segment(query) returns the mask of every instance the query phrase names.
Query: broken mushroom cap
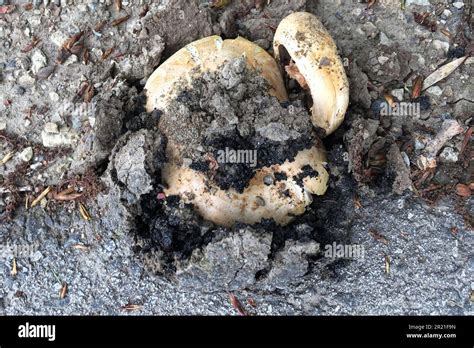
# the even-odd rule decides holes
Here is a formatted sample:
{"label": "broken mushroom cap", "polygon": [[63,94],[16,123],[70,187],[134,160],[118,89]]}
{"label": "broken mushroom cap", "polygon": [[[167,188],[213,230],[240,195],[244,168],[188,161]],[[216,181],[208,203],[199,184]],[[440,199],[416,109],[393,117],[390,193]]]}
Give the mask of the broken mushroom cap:
{"label": "broken mushroom cap", "polygon": [[[223,226],[231,226],[237,222],[252,224],[260,222],[265,219],[273,220],[280,225],[286,225],[296,216],[304,213],[305,209],[312,201],[312,194],[323,195],[327,188],[328,174],[323,165],[326,160],[323,145],[315,137],[312,147],[298,152],[294,158],[283,163],[257,169],[242,193],[232,188],[223,191],[206,173],[195,170],[185,165],[179,149],[183,144],[177,144],[172,141],[172,135],[164,134],[168,137],[167,150],[168,162],[162,170],[162,181],[166,186],[165,195],[178,195],[184,201],[193,205],[203,218]],[[252,68],[268,82],[268,93],[283,101],[288,99],[281,72],[276,62],[265,50],[245,39],[223,40],[217,35],[193,42],[180,50],[160,66],[150,77],[145,86],[147,99],[146,108],[148,112],[158,109],[166,112],[168,104],[178,96],[181,91],[188,89],[192,90],[193,81],[205,73],[215,71],[231,60],[245,57],[248,68]],[[286,179],[276,180],[275,173],[285,173]],[[273,184],[268,184],[267,176],[273,177]],[[165,112],[161,119],[170,116]]]}
{"label": "broken mushroom cap", "polygon": [[289,99],[277,64],[273,58],[261,47],[241,37],[235,39],[224,40],[219,36],[211,36],[196,41],[189,44],[174,54],[154,71],[147,81],[145,87],[147,99],[146,107],[147,112],[151,112],[155,109],[165,110],[168,102],[177,96],[178,90],[175,85],[182,77],[187,78],[183,83],[190,87],[194,77],[199,76],[206,72],[213,72],[226,62],[239,57],[245,56],[248,67],[256,69],[269,84],[269,93],[282,101]]}
{"label": "broken mushroom cap", "polygon": [[330,35],[316,16],[305,12],[296,12],[283,19],[277,28],[274,39],[274,50],[276,58],[282,65],[291,64],[292,62],[284,62],[284,54],[288,54],[299,72],[304,78],[309,89],[313,100],[312,113],[312,121],[315,126],[325,130],[327,135],[335,131],[342,122],[349,102],[349,85],[342,62],[337,53],[337,48]]}
{"label": "broken mushroom cap", "polygon": [[[205,174],[186,167],[169,163],[162,169],[162,178],[168,189],[164,190],[166,195],[178,195],[187,203],[193,204],[202,217],[219,225],[229,227],[238,222],[249,224],[259,223],[264,219],[274,220],[277,224],[285,225],[292,221],[295,216],[303,214],[306,208],[312,201],[312,194],[323,195],[327,189],[328,173],[322,164],[326,161],[325,151],[319,141],[313,147],[300,151],[292,161],[287,161],[282,164],[274,165],[257,169],[249,184],[241,194],[233,189],[223,190],[210,180]],[[274,178],[276,173],[286,173],[286,179],[278,181]],[[314,170],[314,174],[304,174],[303,169],[309,166]],[[269,184],[265,178],[271,176],[273,183]]]}

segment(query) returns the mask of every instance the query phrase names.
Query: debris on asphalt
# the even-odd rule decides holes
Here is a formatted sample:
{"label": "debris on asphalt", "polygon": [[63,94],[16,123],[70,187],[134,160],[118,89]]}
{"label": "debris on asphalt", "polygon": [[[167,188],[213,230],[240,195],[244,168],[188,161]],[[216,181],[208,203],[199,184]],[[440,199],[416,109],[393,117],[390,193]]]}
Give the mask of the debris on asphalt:
{"label": "debris on asphalt", "polygon": [[436,158],[439,152],[448,141],[455,136],[464,132],[464,128],[455,120],[447,120],[443,122],[440,130],[437,134],[426,146],[423,152],[416,161],[417,166],[422,170],[433,168],[437,167]]}
{"label": "debris on asphalt", "polygon": [[68,284],[65,282],[63,282],[62,285],[59,296],[60,299],[64,299],[66,296],[68,292]]}
{"label": "debris on asphalt", "polygon": [[388,241],[385,236],[381,234],[374,228],[370,228],[369,230],[369,234],[373,237],[378,241],[382,242],[384,244],[388,244]]}
{"label": "debris on asphalt", "polygon": [[31,206],[29,207],[33,208],[34,207],[44,199],[48,194],[51,190],[51,187],[49,186],[43,190],[31,203]]}
{"label": "debris on asphalt", "polygon": [[248,314],[238,299],[234,294],[229,294],[230,301],[233,308],[237,311],[239,315],[244,316],[248,316]]}
{"label": "debris on asphalt", "polygon": [[423,86],[422,91],[427,89],[438,82],[446,78],[462,64],[463,64],[469,56],[465,56],[454,60],[453,61],[442,66],[428,76],[423,82]]}

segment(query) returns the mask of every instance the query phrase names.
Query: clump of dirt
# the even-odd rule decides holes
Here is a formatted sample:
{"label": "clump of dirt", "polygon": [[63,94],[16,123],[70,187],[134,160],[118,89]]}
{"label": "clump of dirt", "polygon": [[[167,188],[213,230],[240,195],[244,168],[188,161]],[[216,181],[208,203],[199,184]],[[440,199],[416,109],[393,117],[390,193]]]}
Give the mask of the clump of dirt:
{"label": "clump of dirt", "polygon": [[[277,99],[268,93],[268,83],[252,69],[247,68],[245,58],[243,57],[228,62],[215,72],[207,73],[194,80],[192,86],[182,90],[160,119],[160,130],[167,135],[169,143],[179,144],[179,154],[173,153],[173,160],[183,163],[183,159],[190,160],[193,169],[208,173],[222,189],[232,188],[242,192],[256,169],[275,164],[281,164],[288,160],[292,160],[300,150],[310,148],[316,142],[309,114],[300,101],[279,103]],[[254,163],[231,163],[218,160],[228,150],[236,151],[245,150],[255,153]]]}
{"label": "clump of dirt", "polygon": [[[218,152],[227,148],[239,150],[257,150],[255,167],[245,163],[219,163],[213,178],[221,187],[243,190],[257,168],[292,160],[298,151],[313,146],[317,139],[313,132],[309,114],[300,101],[281,103],[269,94],[267,82],[247,68],[243,58],[229,61],[214,73],[207,73],[196,79],[190,88],[184,88],[165,111],[157,110],[148,114],[139,106],[145,101],[138,96],[135,112],[124,117],[124,132],[113,149],[104,178],[111,190],[101,198],[109,211],[103,217],[113,225],[119,225],[134,234],[136,239],[135,250],[149,270],[177,279],[184,286],[205,286],[210,289],[241,289],[257,285],[273,288],[299,281],[308,271],[315,257],[319,254],[318,229],[313,209],[283,228],[268,220],[252,226],[238,224],[230,228],[222,228],[202,219],[192,206],[184,203],[176,196],[166,197],[163,193],[164,186],[161,180],[161,169],[166,162],[172,160],[168,146],[170,142],[182,144],[179,150],[182,161],[188,159],[192,168],[206,172],[217,162]],[[318,175],[308,166],[297,180],[309,175]],[[276,180],[285,179],[276,174]]]}

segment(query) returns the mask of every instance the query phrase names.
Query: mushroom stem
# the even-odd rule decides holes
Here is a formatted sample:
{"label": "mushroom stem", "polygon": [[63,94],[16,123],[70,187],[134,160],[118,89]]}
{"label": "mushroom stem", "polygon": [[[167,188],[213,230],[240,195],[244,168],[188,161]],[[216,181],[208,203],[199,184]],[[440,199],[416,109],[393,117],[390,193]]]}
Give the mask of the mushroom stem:
{"label": "mushroom stem", "polygon": [[277,28],[274,39],[274,51],[277,60],[285,66],[288,59],[286,52],[296,66],[297,70],[290,66],[289,75],[297,80],[301,84],[304,80],[311,92],[313,103],[312,110],[312,121],[314,126],[323,129],[327,135],[335,131],[343,121],[349,100],[349,85],[342,62],[337,52],[337,48],[332,38],[316,16],[305,12],[296,12],[284,18]]}

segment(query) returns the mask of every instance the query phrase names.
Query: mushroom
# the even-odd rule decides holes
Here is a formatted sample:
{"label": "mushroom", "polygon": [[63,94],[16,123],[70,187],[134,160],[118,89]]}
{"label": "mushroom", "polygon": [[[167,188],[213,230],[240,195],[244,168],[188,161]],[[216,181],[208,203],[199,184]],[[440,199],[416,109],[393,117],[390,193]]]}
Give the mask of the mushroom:
{"label": "mushroom", "polygon": [[[303,214],[306,208],[312,201],[312,194],[322,195],[326,192],[329,174],[324,167],[326,156],[322,142],[316,137],[311,147],[299,151],[294,158],[281,163],[255,169],[252,177],[243,191],[238,193],[234,188],[222,189],[205,173],[190,168],[180,156],[179,145],[173,139],[173,134],[165,134],[168,139],[167,150],[168,162],[162,170],[162,181],[166,186],[165,195],[179,195],[184,202],[192,204],[203,218],[223,226],[231,226],[238,222],[249,224],[259,223],[264,219],[270,219],[281,225],[289,224],[295,216]],[[342,121],[348,102],[348,83],[333,41],[316,17],[306,13],[294,13],[283,20],[277,30],[274,43],[276,56],[281,61],[281,52],[286,52],[291,58],[291,65],[286,71],[296,76],[301,83],[306,82],[313,98],[312,121],[314,125],[325,130],[327,134],[333,132]],[[207,72],[215,71],[230,60],[244,56],[248,68],[253,69],[268,82],[268,93],[281,101],[288,100],[283,78],[277,63],[264,49],[240,37],[234,40],[224,40],[218,36],[212,36],[194,42],[181,49],[160,66],[150,77],[145,86],[147,99],[146,108],[148,112],[158,109],[166,111],[168,104],[185,89],[191,88],[193,80]],[[277,173],[285,173],[285,179],[274,180]]]}
{"label": "mushroom", "polygon": [[[237,222],[252,224],[260,222],[264,219],[274,220],[277,224],[285,225],[292,221],[295,216],[303,214],[306,208],[312,201],[312,194],[323,195],[326,190],[329,175],[322,164],[326,161],[324,148],[319,144],[315,144],[312,148],[300,151],[293,161],[287,161],[283,164],[260,168],[256,170],[248,185],[242,193],[237,192],[233,189],[222,190],[202,173],[186,167],[169,163],[162,169],[162,177],[168,188],[164,191],[166,195],[178,195],[187,203],[192,203],[202,217],[219,225],[228,227]],[[303,186],[299,185],[295,179],[308,166],[318,174],[303,176]],[[275,182],[269,185],[264,181],[267,176],[274,180],[276,173],[284,173],[288,179]]]}
{"label": "mushroom", "polygon": [[158,109],[164,111],[169,100],[176,98],[178,91],[176,84],[179,80],[182,87],[186,87],[180,81],[183,77],[187,78],[188,87],[192,85],[192,79],[206,72],[212,72],[222,66],[225,62],[245,55],[247,64],[261,74],[269,82],[269,93],[282,101],[289,99],[277,64],[273,58],[261,47],[241,37],[234,39],[224,40],[219,36],[211,36],[193,42],[178,51],[156,69],[148,79],[145,86],[147,99],[146,108],[148,112]]}
{"label": "mushroom", "polygon": [[343,121],[349,100],[349,85],[342,62],[337,53],[337,48],[330,35],[316,16],[306,12],[296,12],[288,16],[281,21],[274,36],[274,50],[276,58],[285,69],[289,76],[295,78],[301,85],[304,81],[311,93],[312,101],[312,121],[314,126],[324,130],[326,135],[335,131]]}

